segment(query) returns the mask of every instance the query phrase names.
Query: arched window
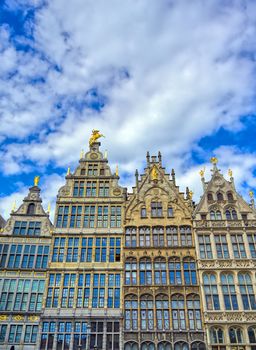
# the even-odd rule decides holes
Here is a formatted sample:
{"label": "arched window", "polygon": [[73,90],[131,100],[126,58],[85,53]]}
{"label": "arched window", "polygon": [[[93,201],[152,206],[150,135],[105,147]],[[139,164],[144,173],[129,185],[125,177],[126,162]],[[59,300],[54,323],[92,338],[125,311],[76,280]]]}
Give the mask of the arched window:
{"label": "arched window", "polygon": [[146,209],[147,208],[143,207],[141,209],[141,218],[146,218],[147,216]]}
{"label": "arched window", "polygon": [[167,246],[169,247],[178,246],[178,231],[176,226],[168,226],[166,227],[167,241]]}
{"label": "arched window", "polygon": [[220,192],[218,192],[217,195],[217,201],[223,201],[223,194]]}
{"label": "arched window", "polygon": [[234,200],[233,195],[231,192],[228,192],[227,195],[228,201],[231,202]]}
{"label": "arched window", "polygon": [[173,329],[176,330],[181,330],[179,329],[185,330],[186,328],[185,313],[185,309],[184,298],[182,295],[178,294],[177,294],[173,296],[171,300],[172,312]]}
{"label": "arched window", "polygon": [[200,330],[202,329],[202,325],[200,307],[200,299],[198,295],[189,295],[187,299],[187,306],[189,326],[190,330]]}
{"label": "arched window", "polygon": [[192,342],[191,349],[192,350],[206,350],[206,347],[204,343],[202,342],[194,342],[193,344]]}
{"label": "arched window", "polygon": [[213,197],[212,193],[208,193],[207,196],[207,200],[211,202],[212,200],[213,202]]}
{"label": "arched window", "polygon": [[243,337],[242,330],[238,327],[232,327],[229,329],[229,333],[230,343],[233,344],[239,344],[243,343]]}
{"label": "arched window", "polygon": [[214,211],[213,209],[211,212],[210,210],[210,219],[213,220],[222,220],[222,216],[220,211],[218,210]]}
{"label": "arched window", "polygon": [[143,344],[142,342],[141,349],[142,350],[155,350],[155,344],[152,342],[144,342]]}
{"label": "arched window", "polygon": [[180,231],[181,245],[184,246],[191,246],[192,244],[192,238],[191,227],[189,226],[180,226]]}
{"label": "arched window", "polygon": [[139,265],[140,273],[140,284],[143,285],[152,285],[152,264],[150,258],[141,258],[140,261]]}
{"label": "arched window", "polygon": [[160,342],[159,344],[158,342],[157,349],[158,350],[171,350],[172,348],[171,349],[171,344],[168,342]]}
{"label": "arched window", "polygon": [[139,350],[138,344],[135,342],[127,342],[129,343],[125,343],[124,348],[124,350]]}
{"label": "arched window", "polygon": [[236,210],[233,209],[232,212],[232,218],[233,220],[237,220],[238,219]]}
{"label": "arched window", "polygon": [[224,337],[223,330],[221,328],[217,327],[212,327],[210,330],[210,340],[211,344],[223,344],[224,342]]}
{"label": "arched window", "polygon": [[137,243],[136,242],[136,237],[137,231],[136,227],[126,227],[125,233],[125,237],[126,247],[136,247]]}
{"label": "arched window", "polygon": [[154,261],[154,280],[156,285],[163,285],[167,284],[167,279],[166,266],[166,262],[165,258],[156,258]]}
{"label": "arched window", "polygon": [[186,285],[193,285],[197,284],[196,270],[195,261],[194,259],[190,258],[184,258],[183,262],[184,276],[184,280]]}
{"label": "arched window", "polygon": [[160,330],[168,330],[170,329],[169,312],[169,303],[168,296],[166,295],[158,295],[156,298],[156,309],[157,329]]}
{"label": "arched window", "polygon": [[173,213],[173,207],[172,206],[168,206],[168,216],[169,218],[174,216]]}
{"label": "arched window", "polygon": [[30,203],[28,206],[27,213],[29,215],[34,215],[35,213],[35,204],[34,203]]}
{"label": "arched window", "polygon": [[254,294],[252,282],[249,273],[239,273],[238,275],[238,279],[241,296],[244,310],[255,310],[256,308],[255,294]]}
{"label": "arched window", "polygon": [[225,306],[226,310],[238,310],[237,295],[235,288],[234,279],[232,274],[230,273],[224,273],[222,274],[221,275],[221,280],[222,290],[224,301]]}
{"label": "arched window", "polygon": [[128,285],[136,285],[137,283],[137,262],[135,258],[128,258],[125,263],[125,284]]}
{"label": "arched window", "polygon": [[138,328],[138,305],[137,296],[133,295],[129,295],[125,297],[124,305],[125,307],[125,329],[128,330],[137,330]]}
{"label": "arched window", "polygon": [[226,210],[225,215],[226,213],[226,218],[227,220],[231,220],[231,214],[229,210]]}
{"label": "arched window", "polygon": [[180,285],[182,284],[181,269],[181,265],[180,258],[176,257],[174,257],[169,259],[169,276],[170,284],[173,285]]}
{"label": "arched window", "polygon": [[160,226],[155,226],[157,227],[153,227],[153,246],[156,247],[163,247],[164,245],[164,228]]}
{"label": "arched window", "polygon": [[177,342],[176,344],[175,342],[174,349],[175,350],[189,350],[189,345],[187,343],[183,342]]}
{"label": "arched window", "polygon": [[150,295],[146,294],[141,297],[140,304],[141,327],[142,330],[153,330],[154,328],[154,316],[153,297]]}
{"label": "arched window", "polygon": [[220,310],[219,296],[218,294],[217,283],[215,274],[211,273],[209,273],[203,275],[204,292],[206,305],[207,310]]}
{"label": "arched window", "polygon": [[149,247],[150,245],[150,228],[146,226],[142,227],[140,227],[139,230],[139,243],[141,247],[145,247],[143,246]]}
{"label": "arched window", "polygon": [[[256,344],[256,326],[251,326],[253,327],[249,327],[248,330],[248,335],[250,344]],[[254,347],[252,347],[252,350],[254,350]]]}

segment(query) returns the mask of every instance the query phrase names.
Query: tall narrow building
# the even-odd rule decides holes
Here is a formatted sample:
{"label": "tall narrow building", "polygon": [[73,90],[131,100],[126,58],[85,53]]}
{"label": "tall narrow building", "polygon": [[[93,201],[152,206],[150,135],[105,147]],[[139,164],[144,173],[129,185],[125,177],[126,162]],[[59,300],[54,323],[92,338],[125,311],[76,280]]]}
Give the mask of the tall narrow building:
{"label": "tall narrow building", "polygon": [[172,170],[171,180],[162,165],[161,155],[150,157],[147,153],[147,166],[140,178],[136,170],[136,185],[133,189],[133,193],[128,196],[125,214],[125,238],[124,255],[125,273],[123,290],[124,316],[124,350],[206,350],[201,313],[201,306],[196,267],[196,254],[193,235],[192,220],[193,205],[192,200],[192,193],[188,191],[186,197],[180,192],[175,180],[175,174]]}
{"label": "tall narrow building", "polygon": [[45,285],[47,273],[49,252],[50,252],[52,226],[49,218],[49,214],[43,209],[38,184],[38,177],[36,177],[34,186],[29,189],[28,196],[23,200],[23,204],[16,210],[14,208],[5,226],[1,229],[0,238],[0,349],[30,350],[38,348],[39,341],[38,336],[40,317],[42,309],[43,294],[45,290]]}
{"label": "tall narrow building", "polygon": [[117,169],[113,175],[107,161],[107,157],[99,151],[100,143],[96,141],[100,134],[95,130],[89,142],[91,148],[85,155],[81,154],[79,165],[72,174],[69,169],[66,178],[66,184],[59,190],[56,204],[55,223],[53,238],[52,253],[46,292],[45,308],[40,331],[40,349],[74,350],[91,349],[118,350],[122,348],[122,307],[120,302],[121,298],[122,270],[122,254],[123,236],[122,221],[126,191],[118,185],[119,178]]}
{"label": "tall narrow building", "polygon": [[256,350],[256,302],[255,298],[256,290],[256,217],[254,205],[254,199],[249,206],[236,191],[231,171],[229,171],[230,181],[225,179],[217,167],[217,158],[212,158],[213,167],[210,182],[205,182],[203,170],[201,176],[204,192],[194,214],[194,225],[200,283],[202,289],[204,317],[208,337],[208,349],[215,350]]}

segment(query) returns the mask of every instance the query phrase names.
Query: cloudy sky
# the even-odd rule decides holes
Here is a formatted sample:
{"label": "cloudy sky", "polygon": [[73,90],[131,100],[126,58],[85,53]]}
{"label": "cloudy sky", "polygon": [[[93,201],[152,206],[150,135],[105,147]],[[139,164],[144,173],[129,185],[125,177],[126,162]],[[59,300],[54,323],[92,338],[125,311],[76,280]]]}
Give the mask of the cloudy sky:
{"label": "cloudy sky", "polygon": [[87,150],[88,139],[92,129],[97,127],[107,137],[102,140],[102,150],[107,149],[111,166],[119,165],[122,185],[133,185],[135,168],[144,169],[146,150],[155,155],[160,150],[168,172],[175,167],[178,183],[183,191],[187,185],[195,192],[195,199],[199,199],[201,192],[199,170],[206,166],[206,179],[210,176],[209,158],[215,154],[219,159],[219,166],[226,177],[228,168],[232,169],[238,191],[248,199],[248,190],[256,187],[256,139],[255,135],[256,75],[256,2],[252,0],[127,0],[123,1],[117,0],[1,0],[0,5],[0,177],[0,212],[7,219],[14,199],[19,204],[32,184],[35,175],[40,175],[45,208],[50,200],[53,204],[58,189],[63,183],[67,167],[76,168],[81,148]]}

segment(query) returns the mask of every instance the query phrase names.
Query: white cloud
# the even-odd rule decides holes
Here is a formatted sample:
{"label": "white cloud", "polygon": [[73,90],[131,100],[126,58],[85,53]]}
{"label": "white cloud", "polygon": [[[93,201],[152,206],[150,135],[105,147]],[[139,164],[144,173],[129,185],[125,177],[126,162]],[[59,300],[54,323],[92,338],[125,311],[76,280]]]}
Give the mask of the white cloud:
{"label": "white cloud", "polygon": [[[35,37],[32,50],[24,53],[15,49],[6,27],[2,28],[1,87],[4,92],[0,100],[1,137],[13,137],[17,139],[2,147],[2,169],[5,174],[31,171],[34,163],[42,167],[51,162],[55,165],[63,167],[76,164],[80,149],[85,148],[92,128],[99,128],[106,136],[103,142],[103,149],[107,147],[113,165],[119,163],[121,172],[133,173],[136,167],[142,168],[146,150],[156,153],[160,149],[168,163],[177,158],[177,172],[184,171],[185,160],[189,160],[191,150],[203,136],[210,135],[221,127],[237,130],[243,127],[239,117],[252,113],[255,108],[255,63],[252,59],[256,46],[256,22],[252,14],[255,9],[254,1],[229,1],[225,2],[207,1],[151,1],[145,0],[120,2],[116,0],[107,1],[75,0],[67,2],[62,0],[51,0],[46,6],[37,11],[33,28]],[[94,87],[105,100],[105,106],[100,113],[80,106],[91,98],[85,93]],[[8,1],[10,7],[17,7],[17,1]],[[30,82],[40,78],[45,79],[34,84]],[[12,73],[12,80],[5,78]],[[32,6],[30,0],[26,6]]]}

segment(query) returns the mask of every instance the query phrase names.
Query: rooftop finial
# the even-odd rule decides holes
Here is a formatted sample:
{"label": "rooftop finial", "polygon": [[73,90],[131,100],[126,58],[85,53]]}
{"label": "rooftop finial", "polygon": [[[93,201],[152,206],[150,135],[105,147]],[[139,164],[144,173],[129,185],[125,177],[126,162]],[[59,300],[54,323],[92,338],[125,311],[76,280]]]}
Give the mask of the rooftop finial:
{"label": "rooftop finial", "polygon": [[115,175],[118,176],[119,176],[118,164],[117,166],[116,164],[116,168]]}
{"label": "rooftop finial", "polygon": [[171,175],[173,183],[175,184],[173,185],[176,185],[175,172],[173,168],[171,174]]}
{"label": "rooftop finial", "polygon": [[162,156],[160,150],[158,153],[158,160],[161,166],[162,159]]}
{"label": "rooftop finial", "polygon": [[254,193],[251,189],[249,192],[249,194],[250,198],[254,198]]}
{"label": "rooftop finial", "polygon": [[68,167],[67,172],[67,174],[65,175],[69,176],[70,174],[70,167]]}
{"label": "rooftop finial", "polygon": [[35,176],[34,179],[34,186],[38,186],[40,178],[40,176]]}
{"label": "rooftop finial", "polygon": [[107,159],[108,155],[108,153],[106,149],[104,153],[104,158]]}
{"label": "rooftop finial", "polygon": [[148,167],[150,163],[150,155],[148,150],[146,156],[147,163]]}
{"label": "rooftop finial", "polygon": [[231,179],[233,175],[233,173],[231,169],[230,169],[228,169],[228,174]]}
{"label": "rooftop finial", "polygon": [[199,173],[202,179],[204,177],[205,171],[205,167],[199,171]]}
{"label": "rooftop finial", "polygon": [[50,213],[51,209],[51,205],[49,201],[47,209],[47,213]]}
{"label": "rooftop finial", "polygon": [[16,201],[14,200],[12,207],[12,211],[13,213],[16,209]]}
{"label": "rooftop finial", "polygon": [[102,134],[100,134],[99,130],[94,130],[93,128],[92,132],[92,136],[91,134],[89,141],[89,146],[91,146],[101,137],[106,137]]}
{"label": "rooftop finial", "polygon": [[80,159],[84,158],[84,150],[82,149],[80,153]]}

